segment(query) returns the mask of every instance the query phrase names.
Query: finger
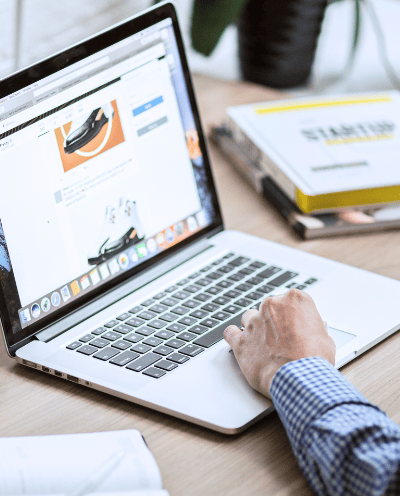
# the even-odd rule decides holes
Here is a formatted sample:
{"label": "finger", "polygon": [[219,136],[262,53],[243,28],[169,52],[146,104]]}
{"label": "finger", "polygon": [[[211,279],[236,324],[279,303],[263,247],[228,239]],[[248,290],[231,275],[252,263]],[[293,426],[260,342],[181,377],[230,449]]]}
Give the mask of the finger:
{"label": "finger", "polygon": [[249,309],[251,310],[248,310],[243,314],[241,319],[242,325],[246,328],[249,324],[250,320],[254,317],[259,315],[259,311],[254,309]]}
{"label": "finger", "polygon": [[234,352],[237,347],[240,336],[241,335],[243,331],[241,331],[238,327],[234,325],[229,325],[224,331],[224,332],[223,336],[226,342],[230,345]]}

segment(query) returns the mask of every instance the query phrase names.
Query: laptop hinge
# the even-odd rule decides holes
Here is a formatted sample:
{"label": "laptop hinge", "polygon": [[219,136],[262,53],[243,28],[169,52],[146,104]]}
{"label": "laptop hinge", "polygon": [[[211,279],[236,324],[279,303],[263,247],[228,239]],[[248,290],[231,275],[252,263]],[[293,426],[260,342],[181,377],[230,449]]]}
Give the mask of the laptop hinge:
{"label": "laptop hinge", "polygon": [[104,295],[95,300],[36,334],[36,338],[41,341],[47,342],[99,312],[135,291],[165,274],[213,246],[209,239],[201,239],[193,245],[182,250],[163,262],[130,280],[124,282]]}

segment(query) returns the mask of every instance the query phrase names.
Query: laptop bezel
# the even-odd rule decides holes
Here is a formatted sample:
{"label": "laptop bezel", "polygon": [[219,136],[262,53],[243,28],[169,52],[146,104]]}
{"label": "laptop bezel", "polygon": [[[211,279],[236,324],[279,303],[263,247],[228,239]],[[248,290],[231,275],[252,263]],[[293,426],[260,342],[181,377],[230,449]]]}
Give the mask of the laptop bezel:
{"label": "laptop bezel", "polygon": [[38,63],[28,67],[0,81],[0,99],[74,64],[111,46],[165,19],[171,18],[177,44],[195,124],[198,132],[200,148],[202,152],[207,179],[212,198],[215,215],[214,222],[210,225],[186,239],[137,266],[126,273],[84,296],[60,310],[21,330],[15,335],[12,330],[11,321],[6,302],[3,287],[0,283],[0,317],[4,339],[8,353],[13,356],[18,348],[33,339],[37,334],[112,291],[126,282],[140,275],[153,266],[168,259],[189,246],[211,236],[224,229],[222,217],[214,182],[202,127],[186,57],[182,38],[174,5],[168,2],[159,5],[145,12],[128,19]]}

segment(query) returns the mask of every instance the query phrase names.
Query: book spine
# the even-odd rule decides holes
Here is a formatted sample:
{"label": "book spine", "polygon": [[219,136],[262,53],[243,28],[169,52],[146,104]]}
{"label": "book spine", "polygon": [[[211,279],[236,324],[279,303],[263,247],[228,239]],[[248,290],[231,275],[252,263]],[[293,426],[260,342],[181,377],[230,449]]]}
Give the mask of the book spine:
{"label": "book spine", "polygon": [[[266,175],[271,177],[288,197],[295,203],[297,204],[297,187],[290,179],[275,163],[269,156],[254,143],[251,139],[230,116],[228,116],[227,125],[227,129],[231,134],[233,139],[241,148],[250,160],[257,161],[259,167]],[[250,158],[254,156],[254,160]]]}

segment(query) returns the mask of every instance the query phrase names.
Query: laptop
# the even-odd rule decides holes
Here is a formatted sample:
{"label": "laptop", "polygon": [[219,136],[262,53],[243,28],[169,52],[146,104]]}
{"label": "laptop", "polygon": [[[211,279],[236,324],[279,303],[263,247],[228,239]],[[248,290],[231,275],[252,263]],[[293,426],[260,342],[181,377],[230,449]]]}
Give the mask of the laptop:
{"label": "laptop", "polygon": [[24,365],[224,433],[233,434],[241,431],[274,409],[271,402],[248,386],[222,333],[229,324],[240,324],[242,314],[249,308],[257,308],[263,299],[296,288],[311,294],[337,345],[336,366],[340,367],[399,329],[398,300],[400,282],[366,272],[258,238],[224,228],[175,10],[171,3],[164,3],[13,75],[0,82],[0,275],[0,306],[2,330],[8,354]]}

